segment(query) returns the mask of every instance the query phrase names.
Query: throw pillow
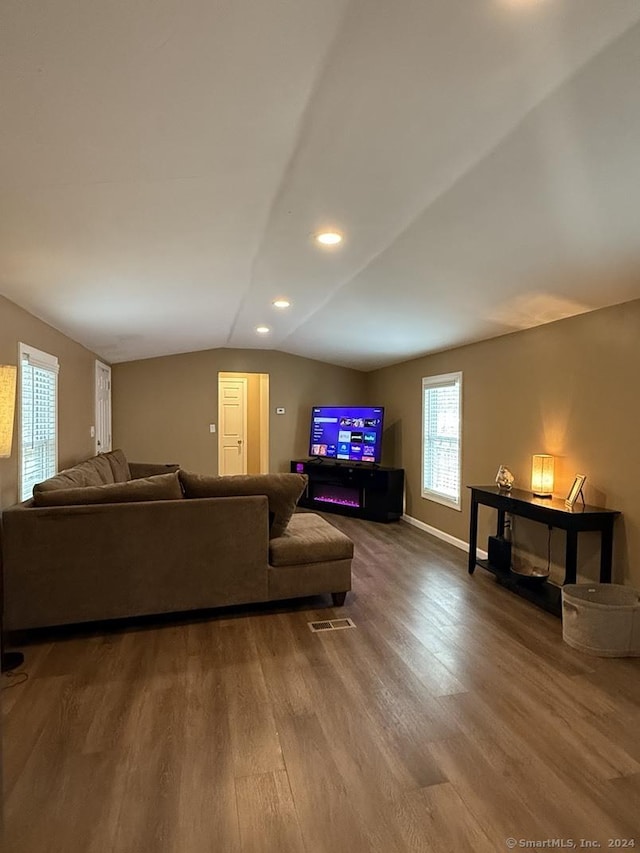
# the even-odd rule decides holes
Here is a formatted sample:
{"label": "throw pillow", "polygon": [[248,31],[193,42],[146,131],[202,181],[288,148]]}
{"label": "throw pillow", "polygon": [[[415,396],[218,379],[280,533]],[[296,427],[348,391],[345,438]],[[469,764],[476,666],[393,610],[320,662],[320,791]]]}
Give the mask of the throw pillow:
{"label": "throw pillow", "polygon": [[34,506],[41,507],[133,502],[182,499],[182,492],[177,472],[147,478],[98,486],[63,488],[48,491],[34,492]]}
{"label": "throw pillow", "polygon": [[252,475],[210,476],[191,473],[180,470],[179,474],[186,498],[202,498],[259,495],[264,495],[268,498],[270,526],[269,538],[276,538],[283,534],[296,507],[297,502],[308,482],[308,475],[291,473]]}

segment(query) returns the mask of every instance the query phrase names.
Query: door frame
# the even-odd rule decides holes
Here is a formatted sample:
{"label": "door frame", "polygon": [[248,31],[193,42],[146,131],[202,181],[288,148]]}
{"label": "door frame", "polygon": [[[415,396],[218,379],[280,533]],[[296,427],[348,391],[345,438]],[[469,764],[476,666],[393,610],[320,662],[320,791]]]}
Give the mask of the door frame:
{"label": "door frame", "polygon": [[[245,409],[246,421],[245,435],[246,453],[246,468],[252,473],[267,474],[270,470],[270,414],[269,410],[270,388],[270,374],[251,371],[240,371],[220,370],[217,375],[218,413],[218,471],[220,471],[220,460],[222,453],[220,436],[221,410],[220,399],[221,401],[220,385],[223,380],[247,379],[247,397]],[[258,380],[257,393],[250,393],[252,380]],[[254,425],[257,418],[259,438],[256,438]],[[252,467],[248,464],[253,460]],[[258,463],[256,467],[256,458]]]}
{"label": "door frame", "polygon": [[243,389],[242,393],[243,397],[243,422],[242,427],[243,431],[242,446],[242,465],[243,473],[247,472],[247,391],[248,381],[246,376],[240,375],[234,378],[228,376],[224,377],[218,376],[218,475],[225,476],[221,471],[221,464],[224,457],[223,436],[224,438],[223,421],[223,397],[221,390],[225,382],[241,383]]}
{"label": "door frame", "polygon": [[[107,452],[112,450],[112,371],[111,366],[96,359],[94,373],[94,416],[95,420],[94,433],[94,443],[96,455],[101,452]],[[109,417],[109,434],[108,447],[98,447],[99,436],[98,433],[98,425],[99,421],[98,412],[98,382],[100,369],[108,371],[108,381],[109,403],[108,407]]]}
{"label": "door frame", "polygon": [[270,473],[270,441],[269,418],[269,374],[259,374],[260,405],[260,474]]}

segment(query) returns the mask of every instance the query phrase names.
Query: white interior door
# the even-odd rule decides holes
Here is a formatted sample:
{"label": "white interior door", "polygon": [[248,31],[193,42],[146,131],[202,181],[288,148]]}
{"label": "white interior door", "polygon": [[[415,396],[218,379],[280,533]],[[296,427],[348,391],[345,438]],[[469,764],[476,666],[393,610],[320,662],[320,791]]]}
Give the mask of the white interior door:
{"label": "white interior door", "polygon": [[219,379],[219,453],[218,470],[220,475],[246,474],[247,470],[247,451],[246,444],[247,422],[247,381],[244,377],[234,379]]}
{"label": "white interior door", "polygon": [[95,381],[95,446],[96,454],[112,450],[111,379],[111,368],[96,360]]}

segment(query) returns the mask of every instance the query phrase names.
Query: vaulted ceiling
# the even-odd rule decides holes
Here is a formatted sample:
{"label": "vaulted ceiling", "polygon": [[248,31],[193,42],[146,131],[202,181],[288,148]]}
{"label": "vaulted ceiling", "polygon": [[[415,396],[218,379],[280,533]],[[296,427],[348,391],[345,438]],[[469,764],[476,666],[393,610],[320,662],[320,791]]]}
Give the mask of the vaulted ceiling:
{"label": "vaulted ceiling", "polygon": [[[364,370],[640,297],[640,2],[634,0],[99,0],[5,0],[0,11],[0,293],[113,362],[215,347],[272,348]],[[341,246],[322,250],[313,235],[330,227],[345,235]],[[292,300],[286,312],[272,308],[279,295]],[[254,330],[260,323],[271,328],[262,338]]]}

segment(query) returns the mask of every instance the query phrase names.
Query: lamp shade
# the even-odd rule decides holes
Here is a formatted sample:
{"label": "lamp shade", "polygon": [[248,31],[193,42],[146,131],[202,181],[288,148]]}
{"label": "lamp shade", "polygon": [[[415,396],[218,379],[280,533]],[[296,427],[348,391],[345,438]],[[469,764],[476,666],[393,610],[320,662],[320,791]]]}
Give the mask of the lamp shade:
{"label": "lamp shade", "polygon": [[551,497],[553,493],[554,483],[554,457],[546,454],[537,454],[532,457],[531,491],[535,495],[541,497]]}
{"label": "lamp shade", "polygon": [[17,369],[15,365],[0,365],[0,458],[8,458],[11,454],[15,404],[16,379]]}

